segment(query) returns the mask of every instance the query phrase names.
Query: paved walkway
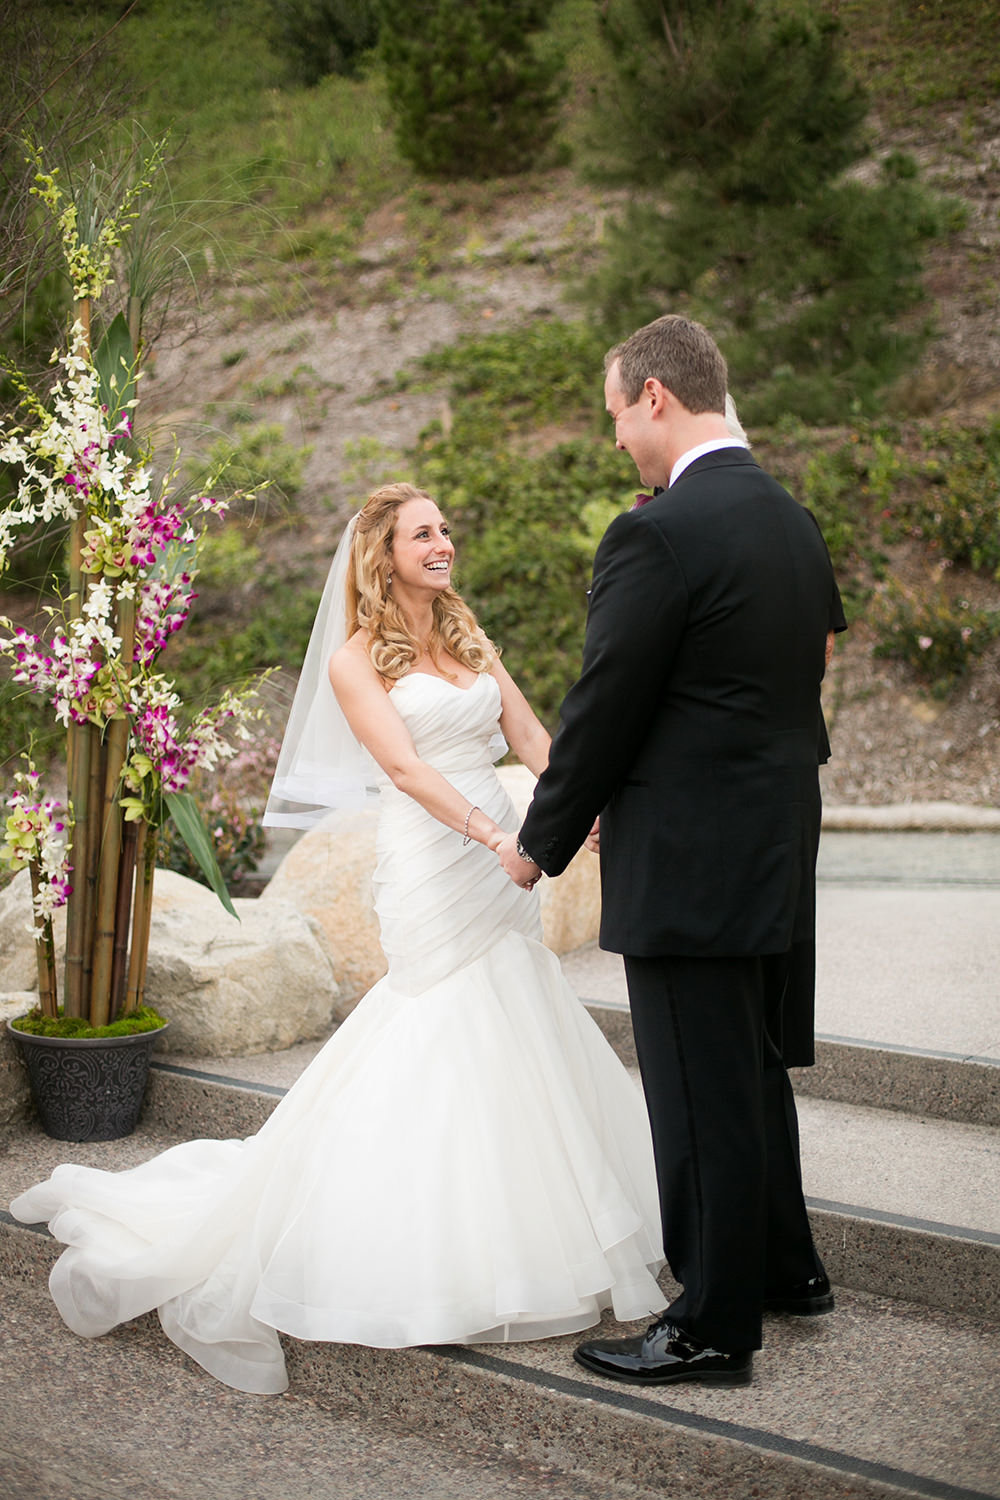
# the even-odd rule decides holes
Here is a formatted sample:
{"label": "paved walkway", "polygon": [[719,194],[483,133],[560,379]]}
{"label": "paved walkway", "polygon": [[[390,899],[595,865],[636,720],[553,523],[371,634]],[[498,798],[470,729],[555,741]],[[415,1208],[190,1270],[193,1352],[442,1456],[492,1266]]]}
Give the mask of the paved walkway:
{"label": "paved walkway", "polygon": [[[829,831],[823,834],[818,871],[817,1033],[824,1036],[1000,1061],[1000,831],[938,833]],[[621,959],[592,945],[564,958],[565,973],[582,999],[628,1008]],[[194,1064],[237,1078],[288,1087],[322,1042],[302,1044],[285,1052],[238,1059],[198,1059]]]}
{"label": "paved walkway", "polygon": [[[826,832],[821,842],[817,897],[817,1032],[823,1036],[923,1049],[964,1057],[1000,1058],[1000,833]],[[565,965],[571,982],[582,997],[625,1006],[628,999],[620,959],[591,947],[568,957]]]}

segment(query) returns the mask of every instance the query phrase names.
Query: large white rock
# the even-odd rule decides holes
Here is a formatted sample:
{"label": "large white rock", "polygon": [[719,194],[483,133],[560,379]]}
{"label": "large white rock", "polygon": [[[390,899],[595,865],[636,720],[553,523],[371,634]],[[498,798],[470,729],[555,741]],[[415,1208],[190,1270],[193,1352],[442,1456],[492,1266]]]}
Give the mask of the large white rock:
{"label": "large white rock", "polygon": [[[597,855],[581,848],[561,876],[554,879],[543,878],[537,888],[540,898],[544,942],[557,954],[564,954],[596,940],[599,932],[601,901],[599,862]],[[531,799],[536,779],[525,766],[500,767],[499,774],[519,815],[523,818]]]}
{"label": "large white rock", "polygon": [[[35,942],[32,933],[31,886],[29,870],[19,872],[0,892],[0,992],[37,991],[38,977]],[[57,952],[63,952],[65,932],[65,908],[56,911],[53,924]]]}
{"label": "large white rock", "polygon": [[288,902],[237,898],[233,903],[240,920],[232,918],[207,888],[174,872],[157,869],[145,998],[172,1023],[159,1044],[161,1051],[218,1055],[240,1055],[283,1049],[297,1042],[325,1036],[332,1024],[337,987],[324,936],[307,914]]}
{"label": "large white rock", "polygon": [[[154,881],[154,899],[145,998],[172,1023],[157,1046],[160,1051],[204,1055],[240,1055],[281,1049],[326,1035],[333,1021],[337,986],[324,934],[307,912],[278,899],[264,906],[252,899],[238,898],[233,902],[241,920],[230,917],[211,890],[174,872],[158,869]],[[0,992],[37,992],[37,971],[30,923],[30,877],[24,871],[0,893]],[[56,928],[58,971],[61,980],[65,917]]]}
{"label": "large white rock", "polygon": [[[375,863],[377,807],[356,813],[333,813],[299,838],[282,860],[260,899],[262,905],[278,900],[291,903],[318,921],[329,945],[339,989],[336,1005],[337,1018],[342,1020],[386,970],[373,903],[371,881]],[[582,850],[558,880],[543,880],[539,886],[544,940],[556,953],[563,954],[596,939],[600,920],[600,882],[597,856]],[[535,779],[525,767],[501,767],[499,773],[518,812],[522,815],[531,797]]]}
{"label": "large white rock", "polygon": [[14,1127],[20,1127],[29,1116],[31,1100],[28,1073],[21,1060],[19,1048],[7,1031],[7,1023],[27,1013],[37,1002],[37,991],[23,991],[10,993],[0,993],[0,1140]]}
{"label": "large white rock", "polygon": [[276,902],[289,903],[316,921],[324,934],[337,980],[336,1017],[342,1020],[386,970],[387,965],[380,944],[378,923],[373,909],[372,876],[374,870],[377,811],[377,807],[356,813],[332,813],[314,828],[303,834],[286,854],[258,901],[266,911]]}

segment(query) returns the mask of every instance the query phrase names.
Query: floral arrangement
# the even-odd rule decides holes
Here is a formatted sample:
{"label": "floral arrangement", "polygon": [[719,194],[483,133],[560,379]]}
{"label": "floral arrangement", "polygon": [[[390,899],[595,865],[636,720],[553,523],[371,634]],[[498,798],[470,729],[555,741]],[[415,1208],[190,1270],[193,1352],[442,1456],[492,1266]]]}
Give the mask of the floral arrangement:
{"label": "floral arrangement", "polygon": [[91,308],[110,282],[114,254],[138,213],[136,197],[160,159],[157,147],[140,181],[84,240],[75,207],[36,156],[36,191],[57,219],[74,294],[75,316],[66,351],[53,355],[59,373],[47,403],[38,398],[16,371],[9,371],[28,421],[0,432],[0,461],[18,476],[16,496],[0,516],[0,576],[18,533],[41,524],[69,525],[69,587],[41,634],[0,621],[0,653],[11,661],[13,681],[46,698],[66,731],[67,805],[44,799],[34,764],[14,775],[0,862],[31,871],[41,1015],[59,1018],[51,919],[58,906],[68,905],[64,1013],[77,1033],[81,1016],[97,1031],[142,1008],[158,829],[170,817],[227,909],[235,914],[189,785],[196,772],[209,773],[236,753],[261,711],[254,706],[256,686],[226,691],[215,705],[187,713],[170,679],[156,669],[160,652],[189,616],[204,527],[227,506],[207,496],[177,497],[178,457],[160,482],[154,482],[151,451],[137,442],[132,428],[138,378],[138,329],[117,315],[95,350],[91,349]]}

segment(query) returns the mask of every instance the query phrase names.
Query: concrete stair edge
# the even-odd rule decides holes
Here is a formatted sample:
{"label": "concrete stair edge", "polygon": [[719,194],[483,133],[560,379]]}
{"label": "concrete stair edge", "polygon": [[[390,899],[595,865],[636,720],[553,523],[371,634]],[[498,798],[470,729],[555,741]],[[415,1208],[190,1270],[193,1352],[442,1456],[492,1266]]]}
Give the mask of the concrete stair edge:
{"label": "concrete stair edge", "polygon": [[967,1124],[1000,1127],[1000,1063],[988,1058],[966,1057],[914,1048],[896,1047],[854,1039],[823,1036],[816,1039],[816,1062],[813,1067],[790,1071],[795,1093],[846,1103],[862,1104]]}
{"label": "concrete stair edge", "polygon": [[[519,1346],[497,1346],[497,1352],[460,1347],[378,1350],[360,1346],[301,1342],[282,1336],[292,1389],[330,1416],[342,1416],[346,1405],[392,1425],[415,1429],[464,1450],[501,1452],[610,1487],[621,1496],[670,1494],[680,1500],[703,1500],[721,1493],[809,1497],[814,1500],[881,1500],[894,1495],[931,1497],[935,1500],[996,1500],[995,1492],[962,1486],[937,1475],[914,1472],[891,1462],[877,1462],[853,1453],[727,1418],[724,1393],[710,1415],[651,1400],[635,1387],[592,1382],[567,1363],[565,1373],[542,1369],[519,1353]],[[29,1283],[57,1248],[45,1232],[14,1225],[11,1237],[24,1243],[13,1280]],[[164,1338],[154,1314],[146,1314],[132,1326],[146,1347],[164,1347]],[[0,1234],[0,1268],[6,1272],[4,1246],[9,1250],[11,1236]]]}
{"label": "concrete stair edge", "polygon": [[[1000,1235],[846,1203],[807,1198],[817,1246],[836,1285],[1000,1322]],[[141,1127],[175,1139],[178,1118],[185,1121],[185,1137],[244,1138],[258,1131],[279,1100],[281,1089],[230,1081],[186,1070],[176,1065],[153,1063]],[[0,1210],[0,1240],[17,1222]]]}
{"label": "concrete stair edge", "polygon": [[[792,1069],[790,1074],[796,1093],[844,1103],[855,1103],[970,1124],[1000,1127],[1000,1061],[873,1042],[855,1038],[818,1035],[816,1041],[816,1062],[813,1067]],[[629,1013],[624,1008],[586,999],[586,1008],[627,1067],[636,1067],[637,1063]]]}

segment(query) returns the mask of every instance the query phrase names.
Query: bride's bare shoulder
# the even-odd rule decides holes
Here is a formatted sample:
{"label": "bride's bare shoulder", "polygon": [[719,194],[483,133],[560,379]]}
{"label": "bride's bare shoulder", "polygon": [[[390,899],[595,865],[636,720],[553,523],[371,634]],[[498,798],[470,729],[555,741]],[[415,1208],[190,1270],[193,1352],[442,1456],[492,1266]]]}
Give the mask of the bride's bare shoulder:
{"label": "bride's bare shoulder", "polygon": [[359,629],[336,651],[330,656],[329,667],[330,677],[334,682],[345,674],[356,679],[359,673],[364,674],[366,670],[374,672],[368,649],[369,639],[366,632]]}
{"label": "bride's bare shoulder", "polygon": [[374,685],[386,693],[390,692],[394,683],[377,672],[370,656],[370,638],[364,630],[358,630],[347,642],[331,655],[328,665],[328,677],[338,697],[347,692],[369,692]]}

